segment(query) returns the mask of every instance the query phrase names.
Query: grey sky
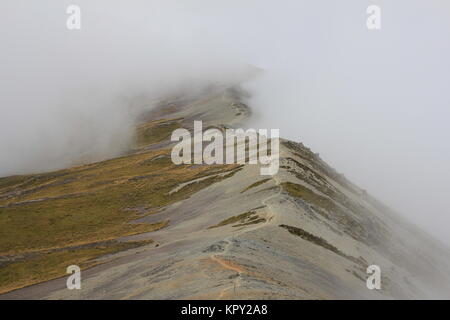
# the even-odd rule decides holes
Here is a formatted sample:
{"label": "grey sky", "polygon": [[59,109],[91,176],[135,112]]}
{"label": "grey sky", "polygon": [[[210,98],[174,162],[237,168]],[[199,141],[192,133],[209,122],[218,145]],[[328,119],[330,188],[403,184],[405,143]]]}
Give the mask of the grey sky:
{"label": "grey sky", "polygon": [[[64,1],[56,0],[24,1],[1,1],[0,10],[1,71],[0,76],[0,175],[60,168],[71,164],[81,154],[87,159],[98,159],[117,155],[129,141],[135,113],[128,106],[138,106],[161,93],[170,91],[183,84],[232,77],[244,63],[264,68],[265,75],[247,86],[253,93],[251,103],[257,114],[256,127],[280,128],[282,136],[305,143],[338,170],[411,220],[450,244],[450,213],[447,205],[450,155],[447,139],[450,135],[449,117],[450,113],[450,3],[445,0],[344,0],[275,1],[249,0],[124,1],[86,0]],[[82,12],[82,30],[66,31],[66,7],[70,4],[80,5]],[[382,30],[369,32],[366,27],[366,8],[373,3],[382,8]]]}

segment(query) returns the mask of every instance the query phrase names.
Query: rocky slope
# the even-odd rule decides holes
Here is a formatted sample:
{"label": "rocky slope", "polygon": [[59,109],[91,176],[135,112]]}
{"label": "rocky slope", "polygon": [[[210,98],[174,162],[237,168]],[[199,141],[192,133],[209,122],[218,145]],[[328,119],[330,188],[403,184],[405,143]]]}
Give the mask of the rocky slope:
{"label": "rocky slope", "polygon": [[[0,287],[4,293],[0,299],[55,299],[343,299],[440,298],[449,297],[450,250],[402,219],[326,164],[303,144],[280,139],[280,170],[275,176],[260,176],[260,165],[173,165],[170,160],[170,132],[179,127],[192,129],[193,120],[202,120],[205,127],[225,128],[239,126],[250,114],[248,107],[241,102],[239,90],[228,89],[221,92],[204,94],[195,99],[178,99],[160,102],[160,107],[146,115],[137,131],[136,146],[126,155],[120,158],[46,174],[4,178],[0,182]],[[83,266],[81,290],[66,290],[65,266],[76,263]],[[369,290],[366,286],[366,268],[373,263],[381,267],[382,290]]]}

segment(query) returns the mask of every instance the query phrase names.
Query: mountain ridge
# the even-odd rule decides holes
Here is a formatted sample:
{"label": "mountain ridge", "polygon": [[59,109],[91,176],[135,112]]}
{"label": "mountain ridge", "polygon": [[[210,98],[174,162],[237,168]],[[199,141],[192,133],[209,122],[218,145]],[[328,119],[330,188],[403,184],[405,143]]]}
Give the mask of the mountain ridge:
{"label": "mountain ridge", "polygon": [[[238,88],[222,87],[208,94],[188,98],[182,97],[160,102],[160,107],[147,112],[137,130],[135,148],[122,157],[46,174],[0,179],[0,219],[5,216],[0,234],[11,241],[0,244],[0,279],[9,279],[1,287],[5,293],[0,299],[33,298],[60,299],[356,299],[430,298],[450,296],[448,272],[450,265],[449,250],[396,214],[334,170],[303,144],[280,139],[280,170],[272,177],[260,176],[259,165],[173,165],[170,160],[170,133],[176,128],[192,129],[193,120],[203,120],[204,127],[231,128],[242,125],[251,114],[251,110],[242,100],[244,92]],[[42,269],[46,276],[33,280],[27,272],[14,273],[19,267],[30,270],[28,265],[14,265],[27,262],[27,255],[55,254],[55,250],[65,251],[78,245],[95,247],[97,251],[83,254],[82,290],[66,290],[62,259],[58,270]],[[36,211],[45,213],[43,218],[53,223],[42,227],[53,230],[60,242],[45,242],[25,231],[22,242],[18,242],[9,228],[20,228],[24,219],[14,223],[16,217]],[[366,287],[367,267],[372,264],[381,266],[382,290],[370,290]],[[93,214],[78,221],[71,221],[60,230],[52,212],[62,212],[59,217],[77,217],[77,205]],[[82,226],[94,224],[89,233]],[[103,241],[113,241],[112,246],[99,244]],[[18,279],[24,279],[21,286],[14,286]],[[101,203],[96,210],[87,209]]]}

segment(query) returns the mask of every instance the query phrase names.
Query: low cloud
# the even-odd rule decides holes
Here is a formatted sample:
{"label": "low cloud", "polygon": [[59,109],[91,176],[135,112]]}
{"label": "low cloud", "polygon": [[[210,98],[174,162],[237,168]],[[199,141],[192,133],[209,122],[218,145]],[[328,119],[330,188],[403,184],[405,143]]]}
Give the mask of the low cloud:
{"label": "low cloud", "polygon": [[439,1],[400,0],[382,4],[382,30],[369,32],[366,27],[366,10],[371,1],[350,0],[343,3],[329,0],[309,1],[210,1],[202,0],[180,1],[132,0],[124,2],[77,0],[82,12],[82,29],[68,32],[66,25],[68,1],[32,1],[17,0],[0,3],[1,56],[2,68],[0,76],[0,176],[64,168],[83,159],[102,159],[120,154],[130,141],[137,114],[145,108],[151,108],[154,99],[189,84],[201,86],[207,82],[233,78],[246,63],[265,69],[264,76],[246,85],[252,93],[250,104],[255,109],[256,121],[252,126],[279,129],[282,136],[305,143],[338,170],[427,230],[449,243],[448,228],[450,217],[447,205],[450,153],[446,139],[450,136],[448,126],[450,94],[446,87],[450,81],[450,45],[446,31],[450,29],[449,4]]}

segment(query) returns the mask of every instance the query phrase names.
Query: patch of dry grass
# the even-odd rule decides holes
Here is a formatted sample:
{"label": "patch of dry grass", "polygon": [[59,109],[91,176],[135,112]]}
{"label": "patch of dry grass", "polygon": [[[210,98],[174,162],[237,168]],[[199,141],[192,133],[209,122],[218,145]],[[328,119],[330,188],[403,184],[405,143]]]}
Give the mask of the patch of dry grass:
{"label": "patch of dry grass", "polygon": [[136,133],[136,143],[138,147],[148,145],[154,144],[170,138],[171,133],[176,129],[181,127],[178,120],[159,120],[145,123],[138,126]]}
{"label": "patch of dry grass", "polygon": [[[8,177],[0,179],[0,254],[6,262],[0,268],[0,292],[47,280],[61,275],[61,267],[70,265],[74,261],[89,267],[95,257],[118,250],[125,250],[129,246],[122,244],[115,244],[102,249],[84,246],[132,235],[154,231],[166,226],[169,222],[163,221],[155,224],[141,223],[130,223],[165,206],[188,197],[211,184],[231,176],[242,167],[235,165],[199,166],[189,165],[176,166],[171,162],[169,149],[159,149],[152,151],[131,154],[113,159],[49,173]],[[142,125],[139,130],[138,141],[142,144],[152,144],[167,139],[173,129],[179,126],[177,120],[152,122]],[[189,185],[172,194],[168,193],[179,185],[199,178],[224,173]],[[15,259],[20,256],[24,259]]]}
{"label": "patch of dry grass", "polygon": [[270,178],[265,178],[267,179],[263,179],[256,182],[252,184],[247,187],[242,191],[240,192],[243,193],[251,189],[261,185],[265,183],[270,180],[272,179]]}
{"label": "patch of dry grass", "polygon": [[264,222],[267,220],[263,218],[260,218],[254,210],[250,211],[246,212],[239,215],[233,216],[224,220],[217,224],[209,227],[208,229],[210,229],[224,226],[232,224],[234,224],[233,227],[240,227],[259,223]]}
{"label": "patch of dry grass", "polygon": [[317,194],[313,192],[313,191],[302,185],[289,182],[281,183],[282,189],[292,196],[303,200],[306,202],[321,208],[331,211],[336,210],[336,205],[332,201],[325,197]]}
{"label": "patch of dry grass", "polygon": [[36,254],[29,258],[19,261],[10,263],[0,268],[0,294],[26,286],[46,281],[67,275],[66,268],[71,265],[78,265],[81,269],[85,269],[101,263],[93,259],[100,256],[145,245],[151,243],[151,241],[127,242],[120,243],[115,241],[107,244],[101,244],[90,246],[84,248],[72,249],[44,252]]}

